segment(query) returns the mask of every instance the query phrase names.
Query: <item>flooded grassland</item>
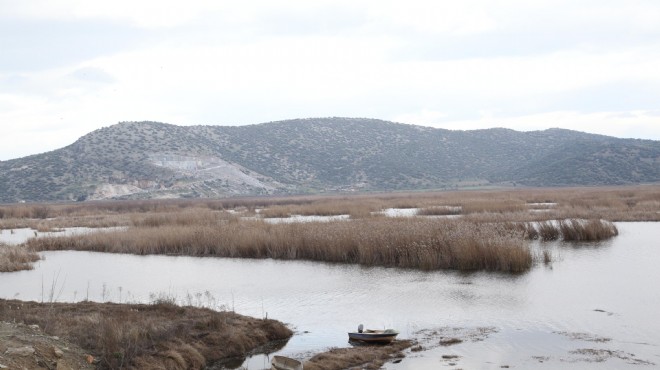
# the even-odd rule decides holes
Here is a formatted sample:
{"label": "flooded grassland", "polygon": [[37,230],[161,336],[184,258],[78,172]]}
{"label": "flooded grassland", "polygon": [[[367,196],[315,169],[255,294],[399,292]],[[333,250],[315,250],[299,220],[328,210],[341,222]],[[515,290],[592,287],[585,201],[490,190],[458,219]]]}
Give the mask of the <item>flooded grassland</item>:
{"label": "flooded grassland", "polygon": [[[563,241],[561,229],[556,240],[530,239],[529,229],[511,226],[526,222],[557,224],[566,219],[593,220],[583,209],[567,210],[565,193],[558,197],[512,193],[525,199],[523,210],[510,194],[498,194],[502,203],[472,199],[471,208],[483,210],[466,212],[468,200],[464,198],[461,213],[456,202],[407,199],[375,200],[380,206],[365,213],[347,211],[345,219],[307,223],[240,220],[244,217],[264,217],[260,211],[236,208],[234,212],[206,210],[221,213],[225,223],[246,226],[233,229],[235,233],[248,230],[252,238],[265,238],[275,229],[284,245],[293,240],[308,246],[325,237],[319,231],[335,234],[342,244],[351,244],[344,227],[364,221],[364,226],[388,225],[377,232],[384,236],[369,245],[370,235],[353,249],[339,249],[339,253],[358,253],[350,263],[327,262],[294,249],[294,255],[268,256],[268,248],[254,250],[251,258],[225,258],[209,253],[183,254],[186,249],[213,251],[213,245],[199,242],[217,237],[207,228],[197,228],[199,241],[157,254],[108,249],[117,238],[127,245],[137,244],[169,229],[179,230],[209,224],[209,212],[190,212],[203,217],[190,221],[187,209],[122,213],[104,215],[103,226],[126,227],[103,232],[113,238],[86,239],[98,234],[78,234],[55,240],[52,235],[34,236],[20,247],[45,245],[70,245],[40,252],[34,269],[0,274],[0,298],[27,301],[146,303],[164,296],[182,305],[236,313],[261,319],[273,318],[288,324],[295,332],[286,345],[267,355],[255,355],[235,365],[251,369],[267,368],[269,357],[275,353],[306,360],[332,348],[350,348],[346,333],[361,323],[374,329],[395,328],[401,332],[399,339],[413,341],[404,358],[391,358],[384,366],[389,369],[486,368],[651,368],[660,361],[660,323],[655,318],[660,310],[658,283],[660,225],[653,222],[614,222],[618,235],[599,241]],[[463,227],[472,227],[466,233],[480,236],[480,240],[506,240],[502,245],[510,245],[510,239],[527,250],[532,259],[528,267],[514,274],[505,269],[469,268],[399,266],[403,255],[389,254],[395,259],[386,261],[372,245],[400,242],[404,245],[441,238],[450,249],[472,245],[455,243]],[[581,192],[584,199],[593,199],[586,206],[602,219],[616,221],[631,213],[654,221],[659,208],[651,208],[659,197],[656,192],[606,191],[598,197]],[[410,228],[434,224],[443,231],[387,234],[387,227]],[[412,211],[386,210],[409,208],[450,208],[426,212],[429,216],[407,218]],[[150,237],[134,239],[115,237],[133,228]],[[86,247],[91,240],[114,253],[100,253]],[[315,216],[333,216],[350,209],[338,205],[334,211]],[[14,226],[27,226],[36,220],[13,220]],[[307,217],[301,204],[293,214]],[[367,263],[357,258],[361,256],[381,263]],[[279,211],[271,215],[290,219]],[[408,260],[422,258],[408,253]],[[312,225],[316,233],[304,233]],[[452,221],[472,223],[452,225]]]}

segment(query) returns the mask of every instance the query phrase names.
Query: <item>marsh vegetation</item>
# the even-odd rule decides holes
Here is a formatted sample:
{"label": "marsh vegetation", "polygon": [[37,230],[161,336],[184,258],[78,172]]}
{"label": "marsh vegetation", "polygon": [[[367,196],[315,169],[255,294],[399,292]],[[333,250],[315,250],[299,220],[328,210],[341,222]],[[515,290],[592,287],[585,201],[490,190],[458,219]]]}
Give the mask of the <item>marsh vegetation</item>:
{"label": "marsh vegetation", "polygon": [[32,263],[38,261],[40,258],[36,252],[17,246],[11,246],[0,244],[0,272],[11,272],[23,270],[27,270],[32,268]]}
{"label": "marsh vegetation", "polygon": [[75,304],[50,302],[40,303],[0,299],[0,319],[39,326],[48,335],[66,338],[92,354],[99,369],[200,369],[220,362],[242,358],[252,351],[271,342],[287,340],[293,332],[281,323],[274,320],[251,318],[227,311],[218,312],[210,309],[190,306],[178,306],[167,300],[158,300],[148,304],[124,304],[81,302]]}
{"label": "marsh vegetation", "polygon": [[[30,227],[36,230],[48,230],[76,226],[100,227],[123,226],[120,230],[71,236],[34,238],[25,243],[29,251],[63,250],[81,250],[119,253],[290,259],[296,259],[429,270],[443,269],[524,272],[545,256],[533,256],[525,240],[599,241],[616,236],[618,232],[611,221],[660,221],[660,186],[641,186],[620,188],[533,189],[465,192],[399,193],[346,196],[309,196],[301,197],[102,202],[75,204],[8,205],[0,207],[0,228]],[[348,221],[272,223],[268,220],[296,216],[333,216],[348,215]],[[413,209],[418,217],[402,218],[385,217],[384,209]]]}

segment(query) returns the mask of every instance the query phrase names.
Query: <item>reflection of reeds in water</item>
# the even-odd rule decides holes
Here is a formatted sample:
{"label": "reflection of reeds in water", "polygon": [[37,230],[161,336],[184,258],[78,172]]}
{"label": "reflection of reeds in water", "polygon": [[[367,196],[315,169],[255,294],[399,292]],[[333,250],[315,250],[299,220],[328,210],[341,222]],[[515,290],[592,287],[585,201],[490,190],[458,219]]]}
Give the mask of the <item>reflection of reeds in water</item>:
{"label": "reflection of reeds in water", "polygon": [[551,263],[553,259],[550,251],[546,249],[546,250],[543,251],[542,256],[543,263],[546,264],[546,265]]}
{"label": "reflection of reeds in water", "polygon": [[527,270],[532,264],[531,252],[520,236],[502,224],[484,224],[458,220],[449,220],[369,218],[345,222],[329,222],[294,224],[270,224],[258,221],[221,222],[216,225],[145,227],[137,227],[126,230],[73,236],[32,239],[27,243],[33,250],[89,250],[105,252],[145,254],[175,254],[197,256],[212,256],[254,258],[297,259],[430,270],[439,269],[478,270],[518,272]]}

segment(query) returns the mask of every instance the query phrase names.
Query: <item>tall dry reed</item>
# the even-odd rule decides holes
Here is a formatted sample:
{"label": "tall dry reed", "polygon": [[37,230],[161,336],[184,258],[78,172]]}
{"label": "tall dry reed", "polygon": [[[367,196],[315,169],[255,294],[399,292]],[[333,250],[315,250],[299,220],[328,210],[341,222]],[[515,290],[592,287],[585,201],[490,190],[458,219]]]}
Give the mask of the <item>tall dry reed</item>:
{"label": "tall dry reed", "polygon": [[39,260],[40,256],[36,253],[21,246],[9,246],[0,244],[0,272],[11,272],[25,270],[31,270],[33,267],[33,263]]}
{"label": "tall dry reed", "polygon": [[608,221],[597,219],[586,220],[582,219],[565,219],[563,220],[535,222],[513,223],[507,224],[512,228],[516,228],[523,231],[525,238],[531,240],[539,239],[543,241],[552,241],[556,240],[571,241],[599,241],[608,239],[618,235],[618,230],[614,224]]}
{"label": "tall dry reed", "polygon": [[519,272],[529,269],[533,263],[531,253],[521,237],[503,225],[493,224],[481,224],[456,220],[400,219],[372,218],[349,221],[291,224],[273,224],[257,221],[223,222],[216,225],[149,227],[137,227],[122,231],[104,232],[74,236],[31,239],[27,245],[34,250],[59,250],[66,249],[121,253],[148,254],[170,254],[251,258],[297,259],[430,270],[439,269],[475,270]]}

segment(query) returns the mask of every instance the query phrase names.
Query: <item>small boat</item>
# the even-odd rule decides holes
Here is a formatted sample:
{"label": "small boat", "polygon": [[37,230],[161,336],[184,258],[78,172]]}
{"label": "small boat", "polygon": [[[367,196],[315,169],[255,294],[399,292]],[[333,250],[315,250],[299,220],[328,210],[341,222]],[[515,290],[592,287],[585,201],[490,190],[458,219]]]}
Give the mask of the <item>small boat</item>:
{"label": "small boat", "polygon": [[275,355],[271,362],[271,370],[303,370],[303,365],[300,361],[287,357],[283,356],[279,356]]}
{"label": "small boat", "polygon": [[387,344],[392,342],[396,337],[399,333],[393,329],[379,330],[373,330],[369,329],[363,330],[363,326],[364,325],[360,324],[357,332],[348,332],[349,340],[370,343]]}

